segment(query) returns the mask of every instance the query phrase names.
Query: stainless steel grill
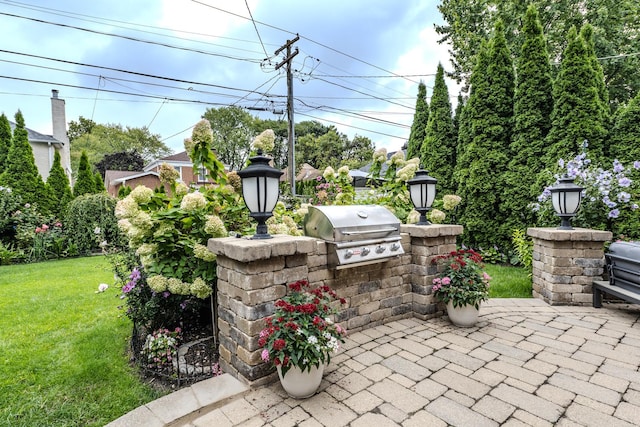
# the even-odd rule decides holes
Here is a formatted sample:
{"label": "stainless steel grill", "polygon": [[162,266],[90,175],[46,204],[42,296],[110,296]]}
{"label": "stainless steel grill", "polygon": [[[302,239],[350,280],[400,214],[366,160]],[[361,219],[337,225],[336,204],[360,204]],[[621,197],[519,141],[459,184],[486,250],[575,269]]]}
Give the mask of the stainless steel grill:
{"label": "stainless steel grill", "polygon": [[400,221],[386,208],[376,205],[352,205],[350,206],[311,206],[305,219],[304,229],[307,236],[315,237],[326,241],[328,245],[328,267],[337,269],[380,262],[404,253],[400,240]]}

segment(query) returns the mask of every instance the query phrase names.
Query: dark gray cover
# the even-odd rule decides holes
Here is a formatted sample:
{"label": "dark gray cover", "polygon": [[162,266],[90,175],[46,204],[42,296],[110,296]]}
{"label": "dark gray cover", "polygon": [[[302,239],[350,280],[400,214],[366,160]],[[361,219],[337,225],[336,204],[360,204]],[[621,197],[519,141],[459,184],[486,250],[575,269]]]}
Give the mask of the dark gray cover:
{"label": "dark gray cover", "polygon": [[636,241],[628,242],[621,241],[612,243],[607,254],[605,254],[609,276],[609,280],[611,285],[638,292],[640,291],[640,242]]}

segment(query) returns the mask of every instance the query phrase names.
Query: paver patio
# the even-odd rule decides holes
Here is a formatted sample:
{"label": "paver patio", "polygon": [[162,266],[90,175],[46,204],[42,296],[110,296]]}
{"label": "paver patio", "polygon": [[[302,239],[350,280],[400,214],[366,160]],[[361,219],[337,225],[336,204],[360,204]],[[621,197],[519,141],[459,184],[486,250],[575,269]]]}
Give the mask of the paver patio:
{"label": "paver patio", "polygon": [[[327,370],[318,393],[305,401],[289,398],[278,383],[244,392],[239,386],[236,393],[221,393],[225,400],[201,403],[196,392],[175,396],[187,409],[198,405],[183,403],[188,395],[201,404],[198,410],[185,409],[180,419],[170,422],[154,413],[153,402],[138,409],[144,416],[145,425],[198,426],[377,426],[495,426],[499,425],[622,426],[640,426],[640,306],[624,304],[606,304],[600,309],[572,306],[550,306],[538,299],[493,299],[482,304],[480,323],[472,328],[456,328],[445,318],[427,320],[405,319],[352,334],[340,354],[335,357]],[[134,425],[136,414],[130,413],[110,425]],[[164,397],[163,408],[172,404],[170,395]],[[210,380],[209,387],[215,387],[219,378]],[[227,377],[221,386],[232,384]]]}

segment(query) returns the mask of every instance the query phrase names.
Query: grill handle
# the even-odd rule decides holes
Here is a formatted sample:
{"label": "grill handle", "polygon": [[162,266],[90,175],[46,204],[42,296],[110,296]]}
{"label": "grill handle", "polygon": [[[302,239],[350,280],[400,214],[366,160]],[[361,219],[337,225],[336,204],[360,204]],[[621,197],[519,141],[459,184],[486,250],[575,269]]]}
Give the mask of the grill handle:
{"label": "grill handle", "polygon": [[378,233],[385,232],[390,233],[388,232],[393,232],[397,231],[397,228],[389,227],[388,228],[384,228],[368,230],[358,231],[341,231],[342,234],[347,235],[361,235]]}

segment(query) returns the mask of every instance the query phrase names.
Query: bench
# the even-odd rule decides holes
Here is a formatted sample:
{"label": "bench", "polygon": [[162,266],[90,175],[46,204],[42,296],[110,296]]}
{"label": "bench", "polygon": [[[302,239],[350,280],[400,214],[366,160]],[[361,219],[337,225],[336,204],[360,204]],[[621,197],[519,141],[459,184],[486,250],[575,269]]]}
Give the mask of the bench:
{"label": "bench", "polygon": [[609,252],[605,254],[606,266],[609,277],[609,281],[596,280],[592,283],[593,307],[598,308],[602,307],[602,294],[606,293],[631,303],[640,304],[640,242],[616,242],[611,244]]}

